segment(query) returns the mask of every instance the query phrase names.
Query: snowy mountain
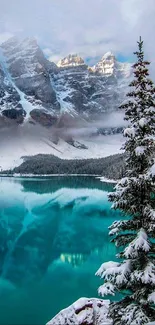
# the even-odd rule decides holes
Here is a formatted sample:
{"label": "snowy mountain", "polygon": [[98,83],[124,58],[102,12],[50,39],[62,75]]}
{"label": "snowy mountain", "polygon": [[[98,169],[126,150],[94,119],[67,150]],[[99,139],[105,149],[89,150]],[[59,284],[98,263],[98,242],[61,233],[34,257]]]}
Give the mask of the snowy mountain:
{"label": "snowy mountain", "polygon": [[[26,39],[20,42],[16,38],[12,38],[1,46],[1,50],[0,65],[5,79],[5,83],[11,85],[13,91],[17,92],[20,108],[24,110],[24,115],[29,115],[33,110],[37,108],[41,109],[46,108],[50,111],[54,110],[54,114],[59,108],[59,105],[56,99],[56,95],[51,85],[49,72],[50,73],[58,69],[55,65],[46,60],[41,50],[34,39]],[[12,108],[16,108],[16,104],[14,100],[11,103]],[[8,112],[10,118],[14,119],[14,115]],[[4,100],[4,110],[6,109],[8,105],[7,106]],[[5,111],[3,111],[3,115],[6,115]],[[1,97],[1,101],[5,98]]]}
{"label": "snowy mountain", "polygon": [[69,54],[68,56],[63,59],[60,60],[57,64],[58,67],[61,67],[76,66],[85,64],[83,59],[79,56],[76,54]]}
{"label": "snowy mountain", "polygon": [[72,126],[81,121],[93,121],[100,118],[100,115],[108,112],[115,111],[124,98],[131,74],[131,68],[130,64],[117,62],[115,56],[110,52],[106,53],[101,60],[96,66],[91,68],[87,66],[82,58],[76,54],[71,54],[59,61],[57,65],[47,60],[35,39],[28,38],[21,41],[16,38],[12,38],[1,45],[0,54],[0,126],[8,126],[13,123],[22,123],[25,121],[32,123],[39,123],[44,126]]}
{"label": "snowy mountain", "polygon": [[129,63],[122,63],[117,61],[113,53],[111,52],[107,52],[98,63],[94,67],[94,71],[102,74],[105,76],[114,76],[117,78],[129,78],[131,75],[131,64]]}

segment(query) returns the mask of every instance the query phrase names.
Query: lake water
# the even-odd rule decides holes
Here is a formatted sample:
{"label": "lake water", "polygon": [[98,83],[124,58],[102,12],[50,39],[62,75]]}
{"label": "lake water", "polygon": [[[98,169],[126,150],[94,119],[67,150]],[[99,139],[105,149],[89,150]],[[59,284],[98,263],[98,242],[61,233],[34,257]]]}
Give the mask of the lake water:
{"label": "lake water", "polygon": [[110,209],[111,205],[108,201],[107,194],[114,189],[112,184],[103,183],[92,177],[82,177],[58,177],[30,179],[22,178],[0,178],[0,324],[18,324],[23,325],[44,324],[48,321],[58,312],[82,296],[87,297],[97,297],[97,288],[103,282],[94,275],[100,264],[105,261],[114,260],[117,250],[110,240],[108,234],[108,226],[115,220],[119,219],[119,213]]}

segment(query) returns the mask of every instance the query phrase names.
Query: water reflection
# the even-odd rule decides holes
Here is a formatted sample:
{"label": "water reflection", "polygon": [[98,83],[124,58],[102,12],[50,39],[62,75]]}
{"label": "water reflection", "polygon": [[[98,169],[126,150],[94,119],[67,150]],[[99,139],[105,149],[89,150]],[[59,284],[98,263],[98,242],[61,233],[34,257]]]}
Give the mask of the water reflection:
{"label": "water reflection", "polygon": [[82,188],[96,189],[95,188],[109,192],[113,191],[113,185],[109,183],[104,183],[99,181],[99,179],[92,177],[86,176],[88,177],[81,176],[75,177],[77,176],[56,176],[58,177],[54,177],[42,178],[40,177],[27,180],[28,179],[21,179],[20,182],[22,185],[25,191],[39,193],[43,194],[44,193],[49,193],[54,192],[62,188],[62,183],[64,188],[77,188],[75,189]]}
{"label": "water reflection", "polygon": [[68,263],[72,265],[73,267],[77,267],[81,265],[87,260],[88,256],[89,255],[80,254],[76,253],[78,254],[70,254],[64,253],[66,254],[61,254],[60,257],[61,262],[64,263]]}
{"label": "water reflection", "polygon": [[[3,299],[3,306],[0,306],[0,324],[44,324],[57,312],[81,296],[93,296],[97,295],[97,286],[99,279],[95,278],[94,273],[103,261],[113,259],[117,251],[114,245],[110,244],[108,236],[108,227],[114,219],[120,218],[117,212],[110,210],[110,204],[107,199],[107,192],[113,190],[112,184],[105,184],[91,177],[84,178],[80,177],[53,177],[50,179],[1,179],[0,188],[0,294]],[[37,311],[33,317],[24,313],[25,307],[34,312]],[[40,310],[36,308],[43,298],[44,309]]]}

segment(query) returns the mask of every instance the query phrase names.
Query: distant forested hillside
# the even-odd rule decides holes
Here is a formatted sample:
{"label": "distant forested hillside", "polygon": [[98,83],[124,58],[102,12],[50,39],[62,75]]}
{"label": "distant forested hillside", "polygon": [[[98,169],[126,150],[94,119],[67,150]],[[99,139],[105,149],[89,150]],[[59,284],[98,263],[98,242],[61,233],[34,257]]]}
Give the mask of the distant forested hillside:
{"label": "distant forested hillside", "polygon": [[111,179],[118,179],[123,176],[124,170],[124,159],[125,159],[123,154],[118,154],[104,158],[94,159],[67,160],[61,159],[55,156],[51,155],[47,155],[39,154],[39,155],[23,157],[24,161],[20,166],[15,168],[11,171],[7,171],[7,173],[33,174],[35,175],[54,174],[82,174],[99,175],[104,176]]}

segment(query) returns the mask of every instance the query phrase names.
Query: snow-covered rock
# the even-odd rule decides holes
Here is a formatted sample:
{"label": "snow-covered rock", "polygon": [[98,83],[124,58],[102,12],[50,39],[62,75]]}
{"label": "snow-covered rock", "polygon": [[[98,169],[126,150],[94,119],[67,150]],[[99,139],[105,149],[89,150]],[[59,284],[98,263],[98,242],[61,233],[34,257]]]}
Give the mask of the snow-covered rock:
{"label": "snow-covered rock", "polygon": [[11,84],[12,89],[17,93],[21,107],[29,114],[32,109],[37,108],[45,108],[51,111],[54,110],[56,113],[59,109],[59,104],[56,99],[56,94],[52,87],[50,79],[49,72],[52,73],[56,72],[57,68],[55,64],[55,68],[44,56],[43,52],[39,47],[35,39],[28,38],[21,41],[14,37],[1,45],[1,52],[0,63],[2,67],[3,73],[5,77],[6,83]]}
{"label": "snow-covered rock", "polygon": [[116,60],[114,54],[110,52],[107,52],[97,64],[94,68],[96,72],[103,73],[105,75],[113,75],[115,67],[115,62]]}
{"label": "snow-covered rock", "polygon": [[[35,39],[29,38],[22,40],[13,37],[1,45],[0,56],[0,112],[7,118],[18,121],[21,123],[26,119],[33,120],[31,111],[40,110],[46,114],[47,124],[51,124],[49,114],[55,117],[55,121],[59,127],[66,126],[64,116],[68,116],[67,121],[77,121],[86,120],[93,121],[100,118],[100,114],[104,116],[105,112],[115,111],[124,98],[131,75],[131,64],[119,63],[111,52],[106,53],[98,64],[92,70],[87,66],[82,58],[76,54],[71,54],[59,61],[58,66],[46,59]],[[37,118],[37,123],[43,124],[40,119]],[[11,108],[14,110],[8,112]]]}
{"label": "snow-covered rock", "polygon": [[0,50],[0,111],[13,109],[17,110],[22,109],[22,106],[20,104],[20,96],[17,91],[15,87],[13,85],[7,73],[7,69],[4,63],[4,60],[2,52]]}
{"label": "snow-covered rock", "polygon": [[85,64],[83,59],[79,56],[76,54],[69,54],[68,56],[58,61],[57,65],[58,67],[62,67],[77,66]]}
{"label": "snow-covered rock", "polygon": [[107,112],[115,111],[124,99],[127,89],[130,78],[130,75],[127,76],[124,70],[118,70],[117,76],[113,73],[112,69],[110,74],[108,74],[102,70],[98,75],[97,70],[91,71],[86,65],[83,64],[79,65],[74,65],[61,67],[59,73],[55,74],[52,78],[52,84],[55,91],[57,95],[57,99],[59,103],[61,108],[61,112],[67,111],[71,114],[76,118],[80,116],[85,119],[94,120],[98,119],[100,115],[104,115],[106,111]]}
{"label": "snow-covered rock", "polygon": [[69,325],[73,324],[80,325],[85,324],[90,325],[94,324],[99,325],[112,325],[112,320],[109,319],[107,315],[108,314],[109,306],[110,301],[106,300],[102,300],[94,298],[80,298],[80,299],[73,303],[72,305],[65,309],[61,311],[51,320],[46,324],[49,325]]}
{"label": "snow-covered rock", "polygon": [[93,70],[106,76],[111,76],[113,75],[117,77],[129,77],[131,74],[131,64],[129,63],[122,63],[117,61],[113,53],[111,52],[107,52],[102,58],[96,65]]}

